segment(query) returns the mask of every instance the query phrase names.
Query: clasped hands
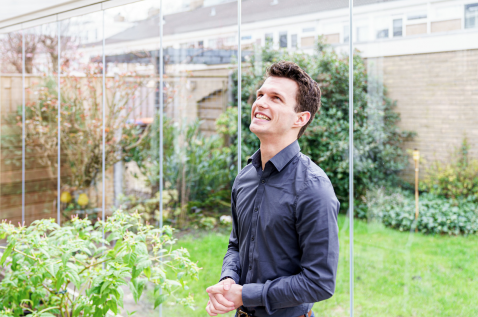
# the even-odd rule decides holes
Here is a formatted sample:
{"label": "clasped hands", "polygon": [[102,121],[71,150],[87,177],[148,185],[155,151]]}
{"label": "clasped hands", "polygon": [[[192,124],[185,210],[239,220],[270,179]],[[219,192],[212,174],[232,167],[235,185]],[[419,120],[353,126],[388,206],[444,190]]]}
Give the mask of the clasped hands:
{"label": "clasped hands", "polygon": [[237,285],[233,279],[228,278],[222,281],[215,285],[208,287],[206,290],[210,298],[207,304],[206,311],[211,316],[216,316],[219,314],[224,314],[234,310],[238,308],[243,305],[242,298],[242,285]]}

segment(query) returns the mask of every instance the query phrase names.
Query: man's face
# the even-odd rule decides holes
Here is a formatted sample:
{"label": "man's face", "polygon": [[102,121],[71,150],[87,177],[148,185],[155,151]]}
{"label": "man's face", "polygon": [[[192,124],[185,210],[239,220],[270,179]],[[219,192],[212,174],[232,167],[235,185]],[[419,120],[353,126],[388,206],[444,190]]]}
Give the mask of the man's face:
{"label": "man's face", "polygon": [[268,77],[262,86],[257,92],[255,101],[252,106],[250,130],[259,137],[279,137],[290,134],[298,115],[294,110],[297,104],[296,99],[296,95],[298,92],[298,84],[291,79],[279,77]]}

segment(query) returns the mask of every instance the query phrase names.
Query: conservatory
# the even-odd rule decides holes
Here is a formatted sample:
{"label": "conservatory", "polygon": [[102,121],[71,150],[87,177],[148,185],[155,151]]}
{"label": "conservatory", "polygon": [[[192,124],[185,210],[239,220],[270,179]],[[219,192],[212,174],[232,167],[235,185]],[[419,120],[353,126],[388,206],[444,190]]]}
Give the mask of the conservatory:
{"label": "conservatory", "polygon": [[[342,208],[338,216],[340,250],[335,296],[314,305],[314,316],[477,316],[478,244],[478,0],[59,0],[37,1],[9,1],[0,15],[0,219],[4,220],[0,229],[0,316],[52,316],[126,316],[135,311],[134,316],[208,316],[204,308],[209,298],[204,289],[218,281],[231,227],[231,188],[236,176],[260,145],[250,128],[252,103],[268,66],[277,60],[295,61],[320,85],[323,106],[299,141],[302,152],[323,169],[331,181]],[[90,299],[103,310],[85,308]],[[120,273],[120,265],[131,268],[132,273]],[[22,279],[13,272],[29,271]],[[145,249],[136,246],[144,237]]]}

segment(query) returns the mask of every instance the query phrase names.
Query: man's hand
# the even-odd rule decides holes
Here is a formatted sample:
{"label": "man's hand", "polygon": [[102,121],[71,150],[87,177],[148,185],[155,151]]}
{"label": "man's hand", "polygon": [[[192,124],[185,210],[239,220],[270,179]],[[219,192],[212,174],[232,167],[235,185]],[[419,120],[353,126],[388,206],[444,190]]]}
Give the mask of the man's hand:
{"label": "man's hand", "polygon": [[[240,297],[241,305],[237,306],[235,301],[226,299],[225,295],[226,293],[228,297],[233,298],[231,290],[231,286],[236,286],[234,280],[229,278],[224,280],[213,286],[209,287],[206,291],[208,292],[210,299],[207,305],[206,310],[210,316],[217,316],[217,314],[224,314],[233,310],[242,305],[242,286],[240,287],[241,291]],[[234,287],[236,293],[238,288]]]}
{"label": "man's hand", "polygon": [[[208,295],[209,293],[210,300],[206,309],[211,316],[216,316],[218,313],[221,314],[231,311],[238,308],[243,305],[242,298],[242,286],[234,284],[230,285],[230,290],[224,290],[225,286],[217,284],[212,286],[207,289]],[[226,311],[219,309],[218,311],[214,305],[214,301],[218,296],[222,296],[226,300],[233,303],[233,308]]]}

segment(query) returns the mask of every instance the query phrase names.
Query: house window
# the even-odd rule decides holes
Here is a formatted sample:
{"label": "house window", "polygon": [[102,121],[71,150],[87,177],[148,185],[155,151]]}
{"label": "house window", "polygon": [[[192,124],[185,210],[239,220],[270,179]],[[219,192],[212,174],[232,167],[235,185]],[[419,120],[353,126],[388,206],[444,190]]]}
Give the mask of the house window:
{"label": "house window", "polygon": [[465,5],[465,28],[477,28],[478,26],[478,3],[473,4]]}
{"label": "house window", "polygon": [[282,48],[287,48],[287,32],[281,32],[279,35],[279,46]]}
{"label": "house window", "polygon": [[393,37],[398,37],[403,36],[403,20],[401,19],[394,19],[393,22]]}
{"label": "house window", "polygon": [[297,34],[292,34],[291,37],[291,47],[293,48],[297,48]]}
{"label": "house window", "polygon": [[273,43],[273,35],[272,33],[269,33],[265,34],[265,41],[266,45],[272,45]]}
{"label": "house window", "polygon": [[302,32],[304,33],[311,32],[315,32],[315,27],[309,27],[307,28],[303,28]]}

